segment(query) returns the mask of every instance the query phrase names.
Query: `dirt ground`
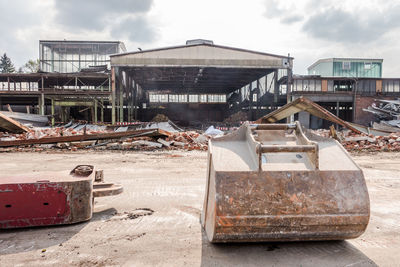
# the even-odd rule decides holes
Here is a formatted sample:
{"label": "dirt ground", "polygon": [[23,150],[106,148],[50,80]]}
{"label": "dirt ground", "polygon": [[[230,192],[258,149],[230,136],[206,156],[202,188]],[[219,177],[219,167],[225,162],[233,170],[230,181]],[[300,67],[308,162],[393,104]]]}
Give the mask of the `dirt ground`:
{"label": "dirt ground", "polygon": [[122,152],[16,153],[0,153],[0,174],[22,174],[33,172],[56,170],[69,170],[79,164],[91,164],[105,171],[106,181],[121,183],[124,187],[124,193],[118,196],[99,198],[95,200],[95,212],[91,221],[73,225],[0,231],[0,266],[111,266],[115,265],[132,266],[325,266],[399,266],[400,259],[400,153],[388,153],[353,155],[354,160],[362,167],[366,178],[371,200],[371,218],[366,233],[356,240],[324,242],[270,243],[212,245],[207,242],[199,224],[199,217],[202,206],[205,186],[206,160],[207,152]]}

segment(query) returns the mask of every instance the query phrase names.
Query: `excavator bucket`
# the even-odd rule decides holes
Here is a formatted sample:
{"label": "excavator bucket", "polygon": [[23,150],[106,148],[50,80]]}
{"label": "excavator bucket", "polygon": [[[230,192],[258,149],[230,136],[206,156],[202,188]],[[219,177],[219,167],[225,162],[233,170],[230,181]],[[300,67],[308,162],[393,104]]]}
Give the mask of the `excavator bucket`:
{"label": "excavator bucket", "polygon": [[210,242],[293,241],[308,240],[340,240],[358,237],[366,230],[370,214],[369,197],[362,171],[343,148],[336,140],[314,136],[309,139],[303,132],[300,125],[297,121],[293,124],[262,124],[250,125],[246,123],[236,131],[222,137],[211,139],[209,143],[207,181],[204,205],[200,221]]}

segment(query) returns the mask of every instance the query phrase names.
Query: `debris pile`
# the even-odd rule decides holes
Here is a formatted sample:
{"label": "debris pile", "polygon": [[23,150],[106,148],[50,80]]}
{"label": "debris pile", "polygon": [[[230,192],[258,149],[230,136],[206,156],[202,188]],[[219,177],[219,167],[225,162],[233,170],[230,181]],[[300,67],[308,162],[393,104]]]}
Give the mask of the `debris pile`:
{"label": "debris pile", "polygon": [[169,120],[169,119],[166,115],[162,114],[158,114],[150,121],[153,122],[168,122]]}
{"label": "debris pile", "polygon": [[374,114],[376,118],[381,122],[379,123],[374,123],[374,128],[377,128],[393,132],[400,131],[400,99],[395,100],[377,100],[370,106],[366,109],[363,109],[364,111],[369,112]]}
{"label": "debris pile", "polygon": [[167,137],[166,142],[169,142],[170,145],[181,147],[185,149],[190,151],[193,150],[200,150],[207,151],[208,149],[208,141],[210,137],[211,136],[205,135],[203,135],[193,131],[189,131],[185,132],[173,133],[171,136]]}
{"label": "debris pile", "polygon": [[[377,152],[381,151],[388,152],[400,152],[400,131],[396,133],[391,133],[385,136],[375,136],[371,134],[357,134],[348,130],[344,130],[340,132],[336,132],[337,139],[344,147],[348,151],[354,151]],[[317,135],[325,137],[332,137],[332,131],[328,130],[321,129],[317,130],[312,130],[311,132]]]}
{"label": "debris pile", "polygon": [[246,112],[242,111],[240,111],[233,114],[227,118],[223,121],[226,124],[235,124],[239,123],[243,121],[247,121],[248,120],[248,116]]}
{"label": "debris pile", "polygon": [[93,134],[112,132],[113,131],[101,129],[101,130],[88,129],[84,127],[80,129],[69,128],[61,127],[57,127],[53,128],[35,128],[29,129],[29,131],[24,133],[18,134],[2,133],[1,141],[27,140],[53,137],[72,136],[76,135]]}
{"label": "debris pile", "polygon": [[349,151],[396,151],[396,152],[400,151],[400,132],[398,133],[393,133],[388,136],[382,136],[364,135],[366,134],[360,135],[353,134],[343,138],[342,145]]}
{"label": "debris pile", "polygon": [[111,127],[92,125],[65,125],[64,127],[46,128],[41,128],[37,127],[20,134],[16,133],[0,132],[0,147],[2,151],[33,151],[42,151],[48,149],[67,149],[73,151],[80,149],[111,150],[145,150],[164,149],[207,150],[207,144],[209,137],[193,131],[183,132],[170,132],[161,128],[147,128],[131,129],[128,127]]}

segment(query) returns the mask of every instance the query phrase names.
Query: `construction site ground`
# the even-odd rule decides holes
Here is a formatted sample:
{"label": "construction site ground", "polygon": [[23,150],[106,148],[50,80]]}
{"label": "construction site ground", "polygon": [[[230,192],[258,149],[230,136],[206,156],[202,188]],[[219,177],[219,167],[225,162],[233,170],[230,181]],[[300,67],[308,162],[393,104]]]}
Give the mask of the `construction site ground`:
{"label": "construction site ground", "polygon": [[0,153],[1,174],[26,174],[31,172],[69,170],[79,164],[89,164],[104,170],[106,181],[120,183],[124,186],[124,191],[121,195],[95,199],[95,212],[91,221],[72,225],[0,231],[0,266],[111,266],[115,265],[132,266],[329,266],[398,266],[400,261],[400,153],[384,153],[352,154],[354,159],[364,171],[369,191],[371,203],[371,217],[367,230],[360,238],[346,241],[280,243],[256,243],[211,245],[206,239],[199,222],[204,196],[207,159],[207,152],[200,151],[124,152],[93,152],[89,151],[67,152],[34,153]]}

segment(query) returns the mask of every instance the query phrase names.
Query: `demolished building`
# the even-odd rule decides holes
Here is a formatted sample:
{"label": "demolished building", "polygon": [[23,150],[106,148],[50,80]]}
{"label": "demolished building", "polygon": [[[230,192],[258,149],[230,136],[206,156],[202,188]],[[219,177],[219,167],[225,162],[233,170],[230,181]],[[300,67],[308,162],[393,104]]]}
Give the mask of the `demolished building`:
{"label": "demolished building", "polygon": [[[53,126],[57,122],[65,123],[72,119],[123,125],[127,125],[140,121],[149,121],[158,114],[162,114],[181,125],[191,126],[208,122],[232,122],[232,118],[241,118],[236,120],[255,120],[303,96],[318,104],[343,120],[366,126],[380,119],[365,110],[377,100],[390,101],[400,97],[400,78],[382,78],[382,59],[331,59],[319,60],[309,68],[309,75],[292,75],[293,57],[278,55],[238,48],[218,45],[209,40],[196,39],[188,41],[183,45],[127,52],[122,42],[64,41],[39,41],[41,72],[25,74],[20,73],[0,74],[0,110],[5,110],[6,105],[10,105],[17,111],[48,116]],[[300,120],[305,127],[314,128],[326,128],[331,126],[319,118],[301,111],[294,119]],[[327,73],[325,64],[331,64],[332,71]]]}

